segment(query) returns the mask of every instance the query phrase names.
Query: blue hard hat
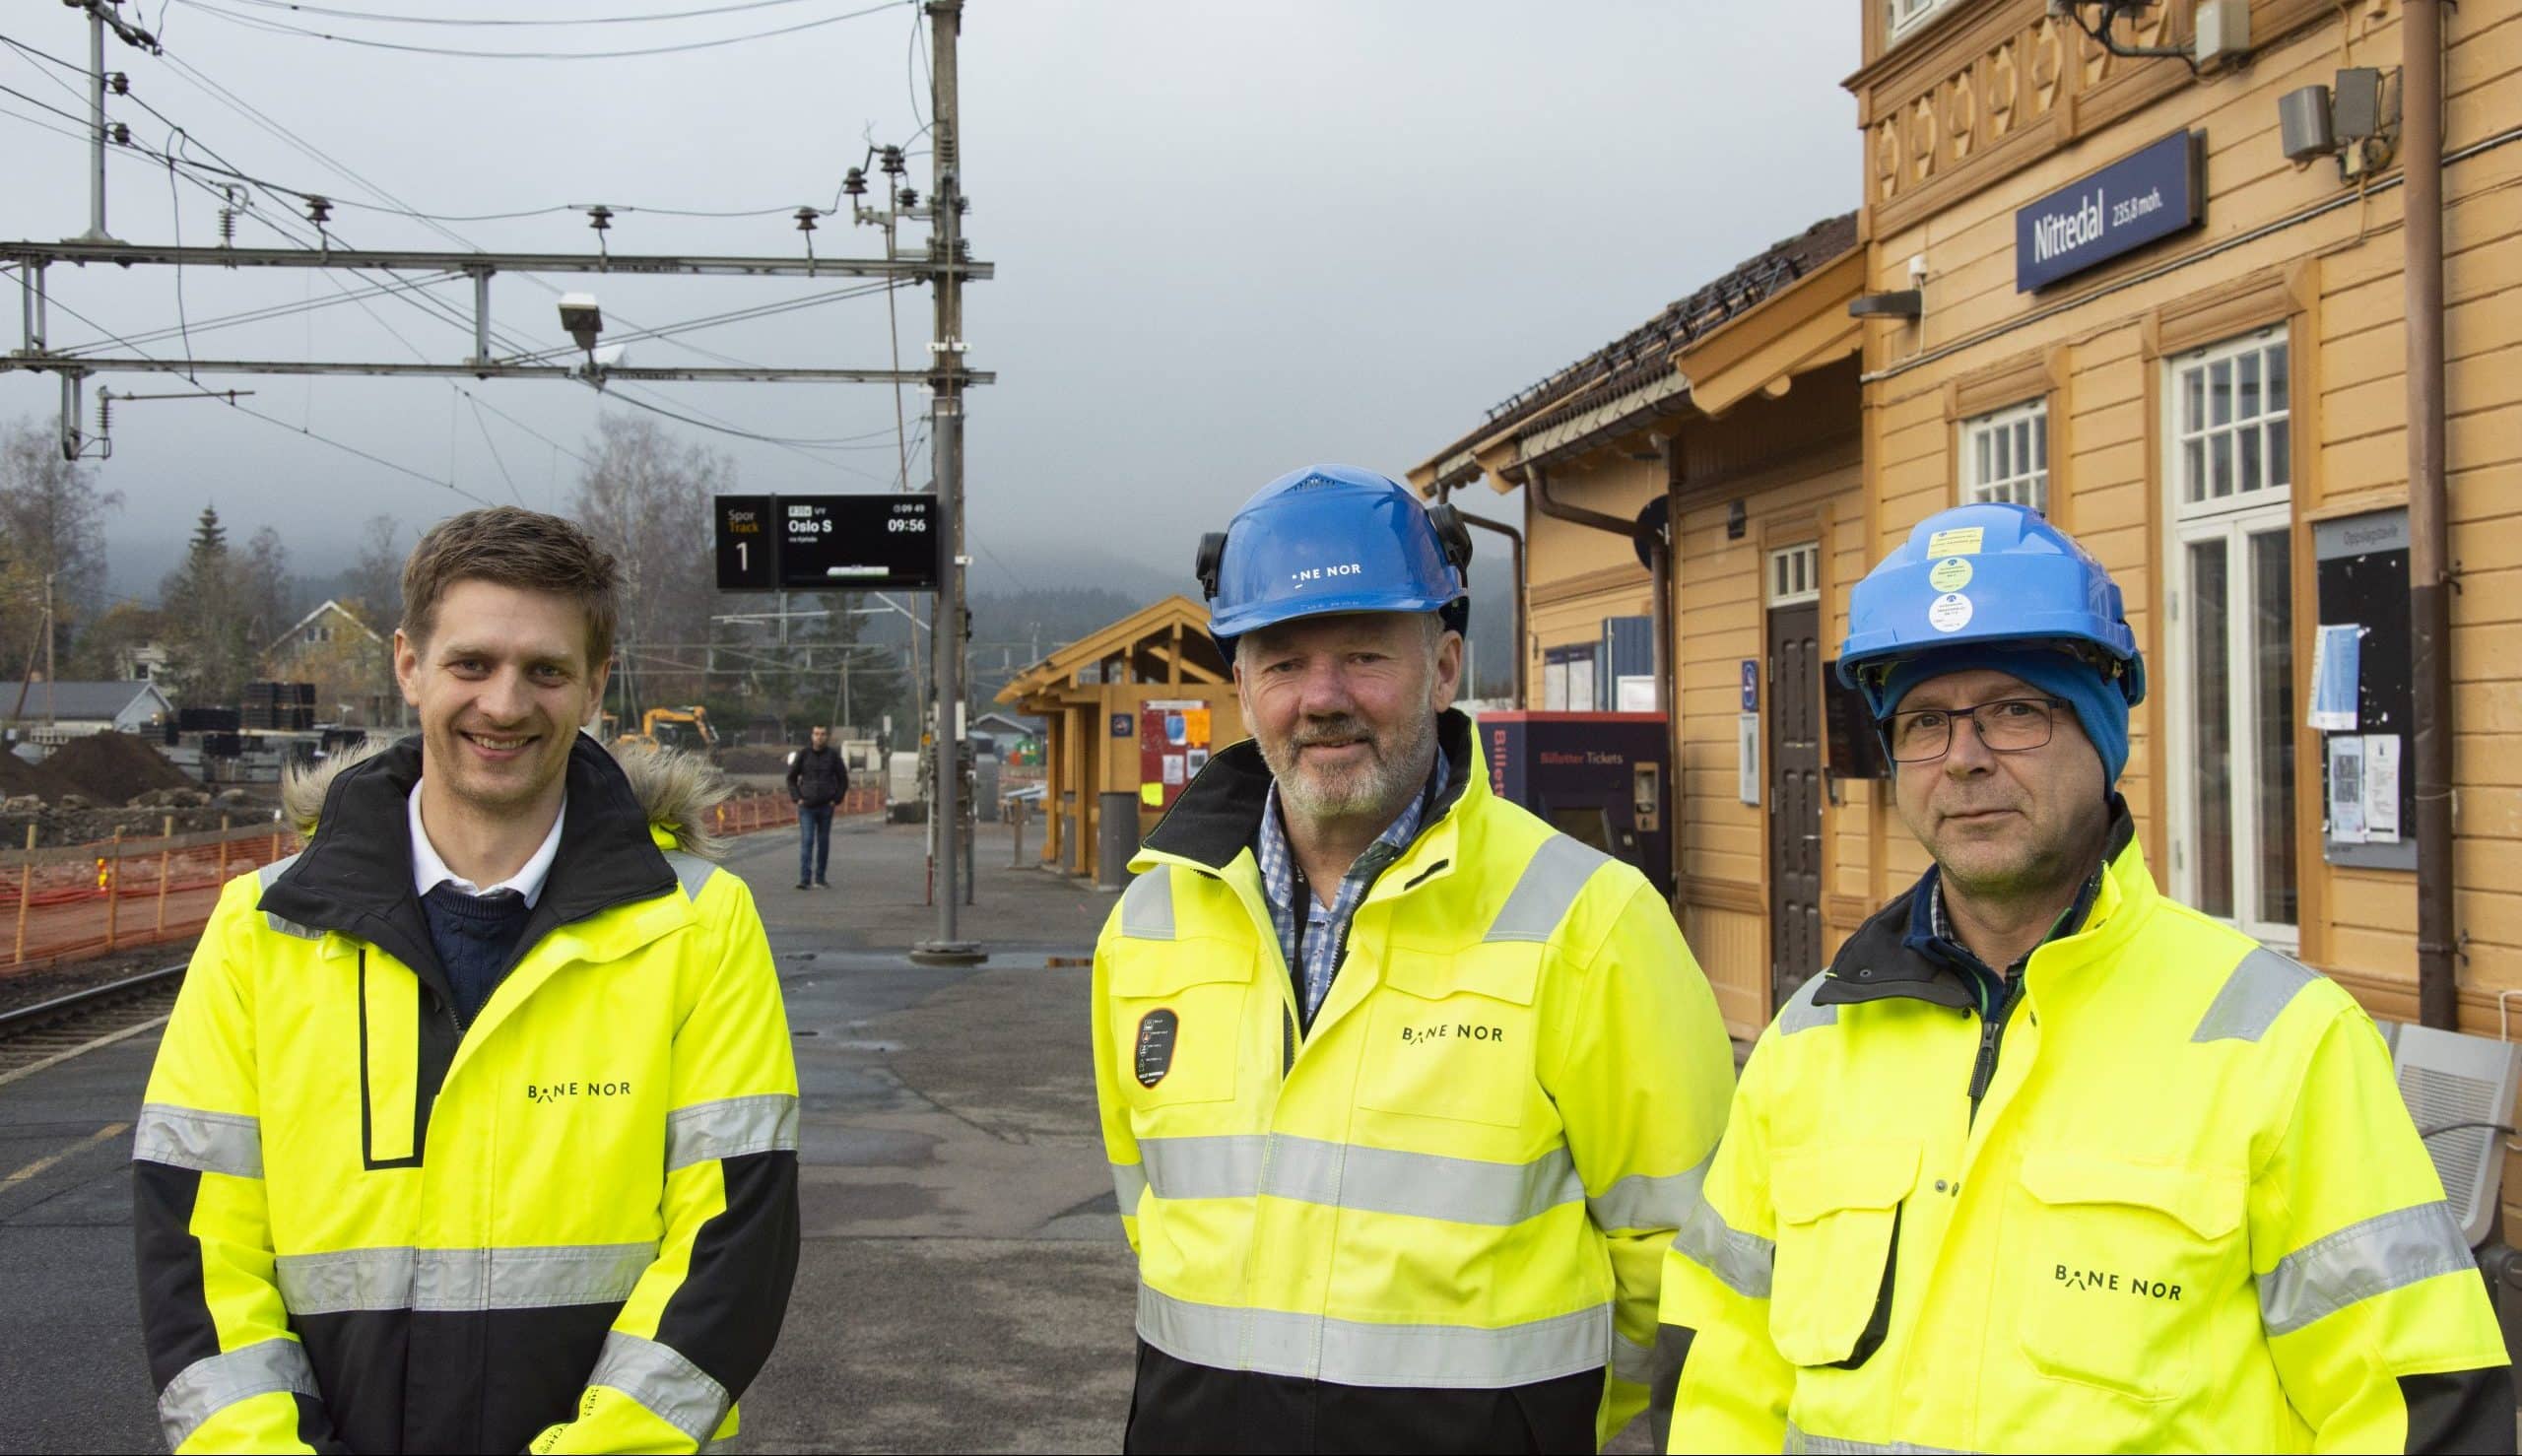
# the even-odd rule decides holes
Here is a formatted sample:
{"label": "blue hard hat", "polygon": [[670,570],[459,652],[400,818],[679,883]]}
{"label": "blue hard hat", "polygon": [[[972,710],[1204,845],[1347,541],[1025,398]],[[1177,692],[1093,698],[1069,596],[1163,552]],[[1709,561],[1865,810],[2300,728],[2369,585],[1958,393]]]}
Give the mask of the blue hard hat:
{"label": "blue hard hat", "polygon": [[1850,600],[1850,626],[1836,664],[1839,681],[1876,698],[1898,662],[1955,647],[2057,647],[2087,658],[2133,706],[2144,699],[2144,662],[2126,617],[2120,590],[2102,566],[2072,538],[2027,507],[1998,502],[1958,506],[1930,516],[1854,587]]}
{"label": "blue hard hat", "polygon": [[1409,489],[1377,472],[1328,463],[1299,469],[1271,482],[1244,503],[1225,533],[1210,533],[1201,543],[1196,570],[1211,608],[1210,633],[1230,659],[1235,640],[1250,630],[1302,617],[1361,612],[1443,613],[1446,627],[1461,631],[1468,618],[1466,575],[1471,550],[1468,530],[1451,505],[1425,506]]}

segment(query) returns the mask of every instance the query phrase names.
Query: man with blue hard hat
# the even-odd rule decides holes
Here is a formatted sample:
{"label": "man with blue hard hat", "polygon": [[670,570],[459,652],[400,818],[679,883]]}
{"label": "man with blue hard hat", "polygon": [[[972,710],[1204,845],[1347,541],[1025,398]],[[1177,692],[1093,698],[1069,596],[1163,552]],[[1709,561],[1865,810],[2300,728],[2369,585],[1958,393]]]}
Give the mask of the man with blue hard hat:
{"label": "man with blue hard hat", "polygon": [[1458,515],[1370,471],[1319,465],[1275,480],[1201,548],[1199,572],[1253,738],[1216,755],[1149,836],[1095,957],[1093,1032],[1101,1123],[1124,1227],[1141,1265],[1137,1378],[1125,1444],[1130,1451],[1589,1451],[1642,1409],[1650,1381],[1661,1260],[1722,1127],[1733,1062],[1713,997],[1661,898],[1642,876],[1493,795],[1467,717],[1450,706],[1461,669],[1469,537]]}
{"label": "man with blue hard hat", "polygon": [[1854,589],[1838,673],[1865,696],[1892,764],[1896,813],[1935,861],[1914,887],[1864,924],[1780,1012],[1752,1054],[1697,1207],[1671,1247],[1662,1293],[1663,1342],[1684,1354],[1669,1440],[1672,1451],[2085,1450],[2515,1451],[2515,1406],[2503,1345],[2482,1282],[2367,1016],[2337,984],[2156,890],[2117,789],[2146,674],[2116,584],[2077,543],[2027,508],[1980,503],[1933,515]]}

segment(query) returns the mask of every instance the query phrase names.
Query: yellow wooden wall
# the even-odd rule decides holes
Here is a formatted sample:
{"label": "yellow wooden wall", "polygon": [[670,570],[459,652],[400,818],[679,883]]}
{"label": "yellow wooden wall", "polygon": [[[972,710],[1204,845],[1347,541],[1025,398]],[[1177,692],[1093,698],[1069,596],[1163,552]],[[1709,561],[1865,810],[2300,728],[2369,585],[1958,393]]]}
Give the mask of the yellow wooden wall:
{"label": "yellow wooden wall", "polygon": [[[2296,169],[2279,152],[2277,97],[2330,79],[2341,65],[2399,65],[2398,0],[2355,0],[2261,52],[2246,73],[2172,88],[2112,123],[1950,206],[1873,232],[1869,287],[1907,288],[1911,257],[1926,258],[1926,314],[1919,323],[1869,328],[1865,408],[1866,516],[1854,544],[1839,536],[1839,611],[1847,584],[1922,517],[1958,500],[1957,423],[1984,409],[2038,396],[2050,400],[2053,513],[2114,572],[2149,656],[2161,663],[2165,510],[2158,426],[2167,355],[2272,324],[2290,331],[2293,380],[2297,704],[2307,699],[2312,600],[2309,521],[2406,502],[2402,193],[2394,186],[2357,199],[2330,162]],[[2452,554],[2465,573],[2453,606],[2458,918],[2469,956],[2462,969],[2465,1026],[2493,1030],[2495,991],[2522,986],[2522,142],[2447,165],[2445,226]],[[2145,144],[2183,127],[2207,132],[2208,220],[2199,233],[2147,249],[2033,297],[2014,292],[2013,210]],[[2408,872],[2333,869],[2321,860],[2316,736],[2298,731],[2296,825],[2304,954],[2387,1017],[2414,1014],[2415,882]],[[2522,14],[2512,5],[2446,7],[2447,152],[2480,143],[2522,119]],[[1833,890],[1880,898],[1925,866],[1892,815],[1853,793],[1836,817]],[[2150,859],[2164,867],[2161,697],[2138,711],[2126,789]],[[1869,224],[1905,217],[1885,194],[1879,150],[1868,148]],[[2342,196],[2347,205],[2253,240],[2244,235]],[[2230,241],[2227,251],[2155,277],[2143,276],[2169,260]],[[2121,286],[2042,318],[2030,315],[2113,282]],[[2306,14],[2263,0],[2255,14]]]}
{"label": "yellow wooden wall", "polygon": [[[1650,580],[1628,540],[1602,530],[1542,515],[1527,498],[1523,525],[1527,541],[1527,706],[1538,709],[1544,705],[1544,651],[1552,647],[1599,642],[1605,618],[1648,615],[1652,610]],[[1602,451],[1550,472],[1551,496],[1563,503],[1630,519],[1664,489],[1665,469],[1659,460],[1632,460],[1618,451]]]}

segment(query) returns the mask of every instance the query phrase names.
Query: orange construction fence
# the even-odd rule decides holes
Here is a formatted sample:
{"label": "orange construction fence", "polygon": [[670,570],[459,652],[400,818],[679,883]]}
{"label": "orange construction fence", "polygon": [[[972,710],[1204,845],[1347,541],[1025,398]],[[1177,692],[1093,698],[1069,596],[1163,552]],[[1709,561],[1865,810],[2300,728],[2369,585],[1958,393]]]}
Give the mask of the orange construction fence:
{"label": "orange construction fence", "polygon": [[[196,936],[206,923],[226,882],[297,852],[301,843],[295,831],[267,823],[177,835],[169,819],[162,835],[38,849],[31,827],[24,851],[0,855],[0,925],[7,925],[11,943],[0,975]],[[712,832],[731,837],[796,824],[796,806],[783,795],[758,795],[726,801],[717,808]],[[854,815],[883,809],[882,790],[853,791],[839,812]]]}

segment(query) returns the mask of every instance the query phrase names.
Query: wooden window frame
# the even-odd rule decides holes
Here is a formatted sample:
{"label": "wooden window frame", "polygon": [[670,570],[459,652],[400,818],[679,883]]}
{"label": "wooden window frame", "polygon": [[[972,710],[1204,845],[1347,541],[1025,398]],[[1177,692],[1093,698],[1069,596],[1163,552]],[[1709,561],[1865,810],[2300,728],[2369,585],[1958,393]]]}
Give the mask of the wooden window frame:
{"label": "wooden window frame", "polygon": [[1949,380],[1944,387],[1943,410],[1946,424],[1951,504],[1958,505],[1971,502],[1965,452],[1970,427],[1992,415],[2039,403],[2045,408],[2047,440],[2046,502],[2041,514],[2062,530],[2073,531],[2073,357],[2069,345],[2060,344],[2015,357]]}

